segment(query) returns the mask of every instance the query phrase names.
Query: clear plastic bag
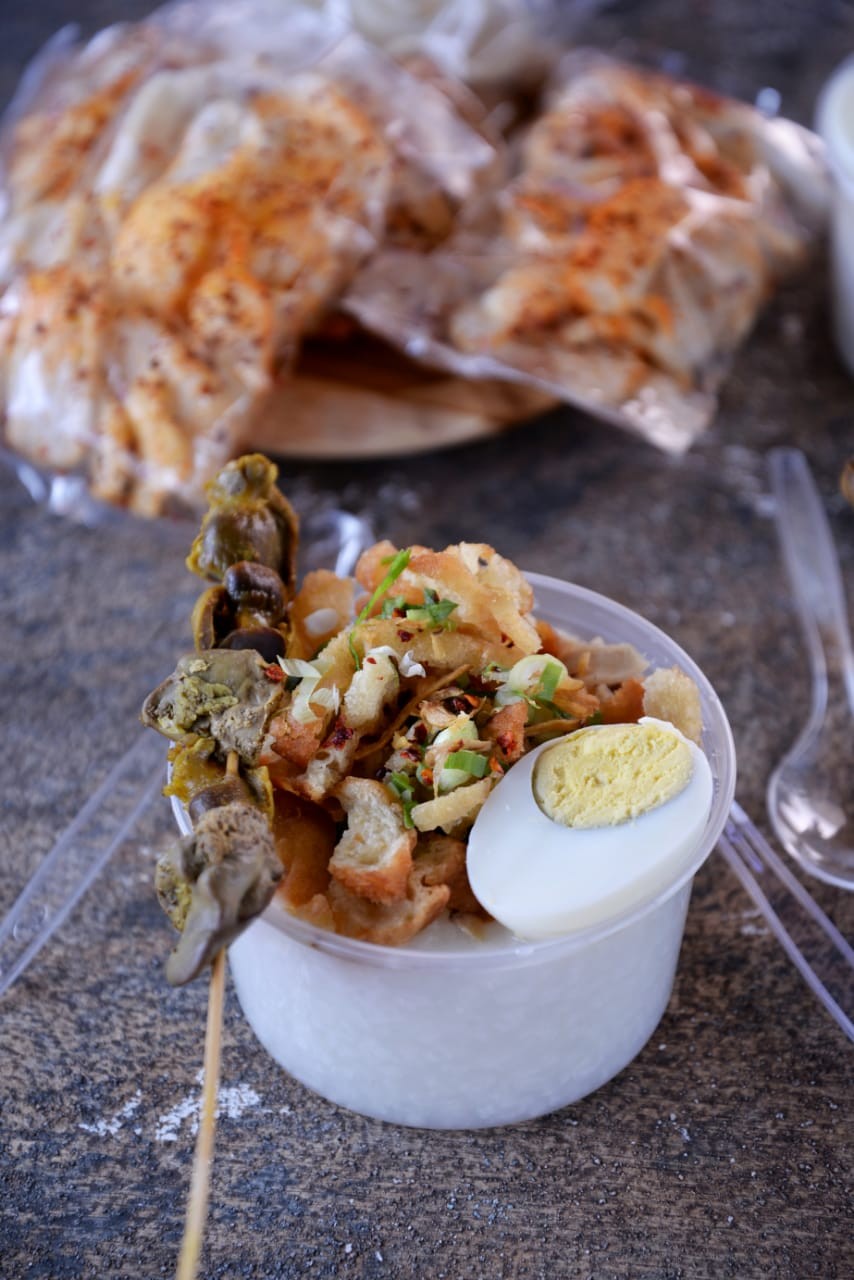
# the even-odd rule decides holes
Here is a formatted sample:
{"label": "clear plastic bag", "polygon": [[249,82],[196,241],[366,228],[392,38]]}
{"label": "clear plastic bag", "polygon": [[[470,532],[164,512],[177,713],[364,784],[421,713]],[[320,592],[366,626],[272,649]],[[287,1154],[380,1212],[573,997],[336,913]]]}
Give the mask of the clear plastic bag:
{"label": "clear plastic bag", "polygon": [[810,133],[785,120],[770,121],[746,105],[582,51],[568,56],[559,68],[549,102],[519,142],[512,179],[472,207],[455,236],[418,260],[397,249],[383,249],[358,273],[345,304],[365,327],[418,358],[468,378],[505,378],[541,388],[675,451],[688,447],[710,420],[731,354],[743,339],[775,284],[802,262],[825,213],[826,181],[818,143]]}
{"label": "clear plastic bag", "polygon": [[436,83],[393,62],[352,31],[340,7],[283,6],[270,0],[190,2],[161,9],[146,22],[112,26],[81,47],[64,34],[37,62],[11,109],[2,144],[4,203],[0,225],[0,381],[7,445],[44,474],[57,474],[67,507],[68,476],[82,476],[92,496],[147,514],[200,501],[204,481],[251,438],[253,419],[306,334],[318,329],[363,261],[383,242],[421,251],[446,233],[458,207],[491,181],[499,152],[484,120],[469,119]]}
{"label": "clear plastic bag", "polygon": [[[29,482],[56,508],[88,517],[100,500],[148,515],[201,504],[204,483],[231,455],[256,442],[286,454],[289,416],[313,424],[315,416],[345,418],[333,447],[346,456],[354,422],[388,403],[372,453],[467,437],[562,398],[676,451],[691,443],[709,420],[728,361],[777,281],[802,260],[825,207],[825,184],[816,142],[807,131],[744,106],[589,54],[573,54],[555,68],[558,40],[544,41],[534,21],[546,18],[562,36],[599,2],[423,0],[399,7],[384,0],[187,0],[161,9],[144,22],[110,27],[83,46],[61,32],[26,73],[0,137],[0,401],[5,407],[5,441]],[[349,385],[339,369],[362,359],[348,326],[448,378],[423,390],[402,360],[345,415],[339,409]],[[496,101],[552,67],[552,87],[541,113],[523,129]],[[301,379],[290,376],[305,339],[328,344],[329,364]]]}

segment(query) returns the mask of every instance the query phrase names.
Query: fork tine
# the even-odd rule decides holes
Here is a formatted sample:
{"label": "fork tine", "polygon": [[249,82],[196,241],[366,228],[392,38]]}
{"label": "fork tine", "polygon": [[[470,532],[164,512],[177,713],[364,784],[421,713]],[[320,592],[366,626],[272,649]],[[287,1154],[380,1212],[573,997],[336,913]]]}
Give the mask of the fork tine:
{"label": "fork tine", "polygon": [[751,869],[744,860],[745,856],[731,840],[729,835],[736,829],[729,823],[727,829],[719,839],[718,847],[729,865],[760,911],[789,958],[819,1001],[847,1037],[854,1043],[854,1024],[820,979],[788,931],[754,876]]}

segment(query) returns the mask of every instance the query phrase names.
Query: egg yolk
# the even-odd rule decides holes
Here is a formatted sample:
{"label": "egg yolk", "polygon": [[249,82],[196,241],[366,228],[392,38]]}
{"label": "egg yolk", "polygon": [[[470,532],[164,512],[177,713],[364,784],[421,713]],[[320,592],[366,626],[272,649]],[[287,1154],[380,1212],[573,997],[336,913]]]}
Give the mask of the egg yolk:
{"label": "egg yolk", "polygon": [[555,822],[578,829],[614,826],[624,823],[662,805],[684,790],[692,776],[693,762],[689,746],[682,738],[658,725],[647,723],[595,727],[575,733],[544,753],[537,762],[533,777],[534,795],[541,810]]}

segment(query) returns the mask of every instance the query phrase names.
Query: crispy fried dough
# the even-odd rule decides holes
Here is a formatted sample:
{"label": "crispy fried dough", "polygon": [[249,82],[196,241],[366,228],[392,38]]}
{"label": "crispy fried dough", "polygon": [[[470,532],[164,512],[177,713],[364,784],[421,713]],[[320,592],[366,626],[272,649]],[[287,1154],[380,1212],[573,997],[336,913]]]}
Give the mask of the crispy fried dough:
{"label": "crispy fried dough", "polygon": [[330,874],[349,892],[377,903],[393,902],[404,897],[417,837],[415,830],[405,828],[401,806],[380,782],[350,777],[336,787],[333,793],[346,811],[348,822],[347,828],[336,846],[329,865]]}
{"label": "crispy fried dough", "polygon": [[330,887],[328,898],[337,931],[346,936],[383,945],[396,946],[404,944],[434,921],[449,904],[451,890],[444,884],[430,886],[424,883],[421,869],[413,867],[406,884],[404,896],[400,900],[386,904],[373,903],[350,893],[341,884],[334,882]]}
{"label": "crispy fried dough", "polygon": [[419,831],[426,832],[440,828],[449,834],[468,828],[474,820],[490,792],[492,783],[488,777],[469,785],[459,787],[447,794],[414,806],[412,813],[413,822]]}
{"label": "crispy fried dough", "polygon": [[693,742],[700,744],[702,737],[702,716],[699,691],[693,680],[676,666],[668,669],[658,669],[645,678],[643,705],[644,714],[670,722]]}

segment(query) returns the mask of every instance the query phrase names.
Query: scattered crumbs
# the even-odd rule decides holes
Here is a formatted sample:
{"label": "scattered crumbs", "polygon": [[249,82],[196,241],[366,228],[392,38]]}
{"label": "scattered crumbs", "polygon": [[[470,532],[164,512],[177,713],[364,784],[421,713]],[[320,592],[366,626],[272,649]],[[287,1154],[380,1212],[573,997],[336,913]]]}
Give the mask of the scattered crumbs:
{"label": "scattered crumbs", "polygon": [[740,933],[744,936],[750,936],[761,937],[768,936],[769,930],[762,926],[755,924],[743,924],[740,929]]}
{"label": "scattered crumbs", "polygon": [[691,1138],[690,1134],[688,1130],[685,1126],[679,1126],[678,1131],[682,1137],[684,1142],[690,1142]]}
{"label": "scattered crumbs", "polygon": [[[190,1121],[190,1134],[195,1135],[197,1131],[201,1100],[201,1087],[198,1093],[185,1095],[171,1110],[160,1116],[155,1131],[155,1139],[160,1142],[176,1142],[184,1121]],[[216,1116],[234,1120],[239,1120],[247,1110],[260,1104],[261,1099],[257,1092],[248,1085],[239,1084],[221,1087],[218,1092]],[[203,1082],[203,1071],[196,1076],[200,1087]]]}
{"label": "scattered crumbs", "polygon": [[728,1215],[726,1220],[727,1224],[728,1225],[732,1225],[734,1221],[734,1219],[733,1215]]}
{"label": "scattered crumbs", "polygon": [[[124,1122],[130,1118],[138,1109],[142,1101],[142,1092],[138,1089],[133,1096],[111,1118],[101,1118],[92,1124],[80,1123],[78,1127],[87,1132],[92,1133],[100,1137],[115,1136],[123,1126]],[[138,1134],[141,1130],[135,1130]]]}
{"label": "scattered crumbs", "polygon": [[344,1253],[348,1255],[352,1254],[353,1250],[353,1244],[348,1242],[344,1246]]}
{"label": "scattered crumbs", "polygon": [[722,611],[719,616],[719,621],[722,626],[727,627],[731,627],[735,625],[736,619],[735,615],[729,611]]}
{"label": "scattered crumbs", "polygon": [[192,1132],[196,1132],[198,1125],[198,1117],[200,1105],[199,1098],[193,1095],[187,1095],[167,1113],[160,1116],[155,1131],[155,1140],[159,1142],[177,1142],[179,1131],[184,1121],[188,1119],[192,1120]]}
{"label": "scattered crumbs", "polygon": [[279,1109],[279,1114],[286,1115],[290,1115],[293,1113],[290,1105],[286,1104]]}
{"label": "scattered crumbs", "polygon": [[383,1262],[383,1256],[380,1250],[375,1250],[375,1256],[376,1260],[381,1263]]}
{"label": "scattered crumbs", "polygon": [[664,1051],[668,1048],[666,1043],[662,1043],[658,1045],[659,1052],[660,1051]]}

